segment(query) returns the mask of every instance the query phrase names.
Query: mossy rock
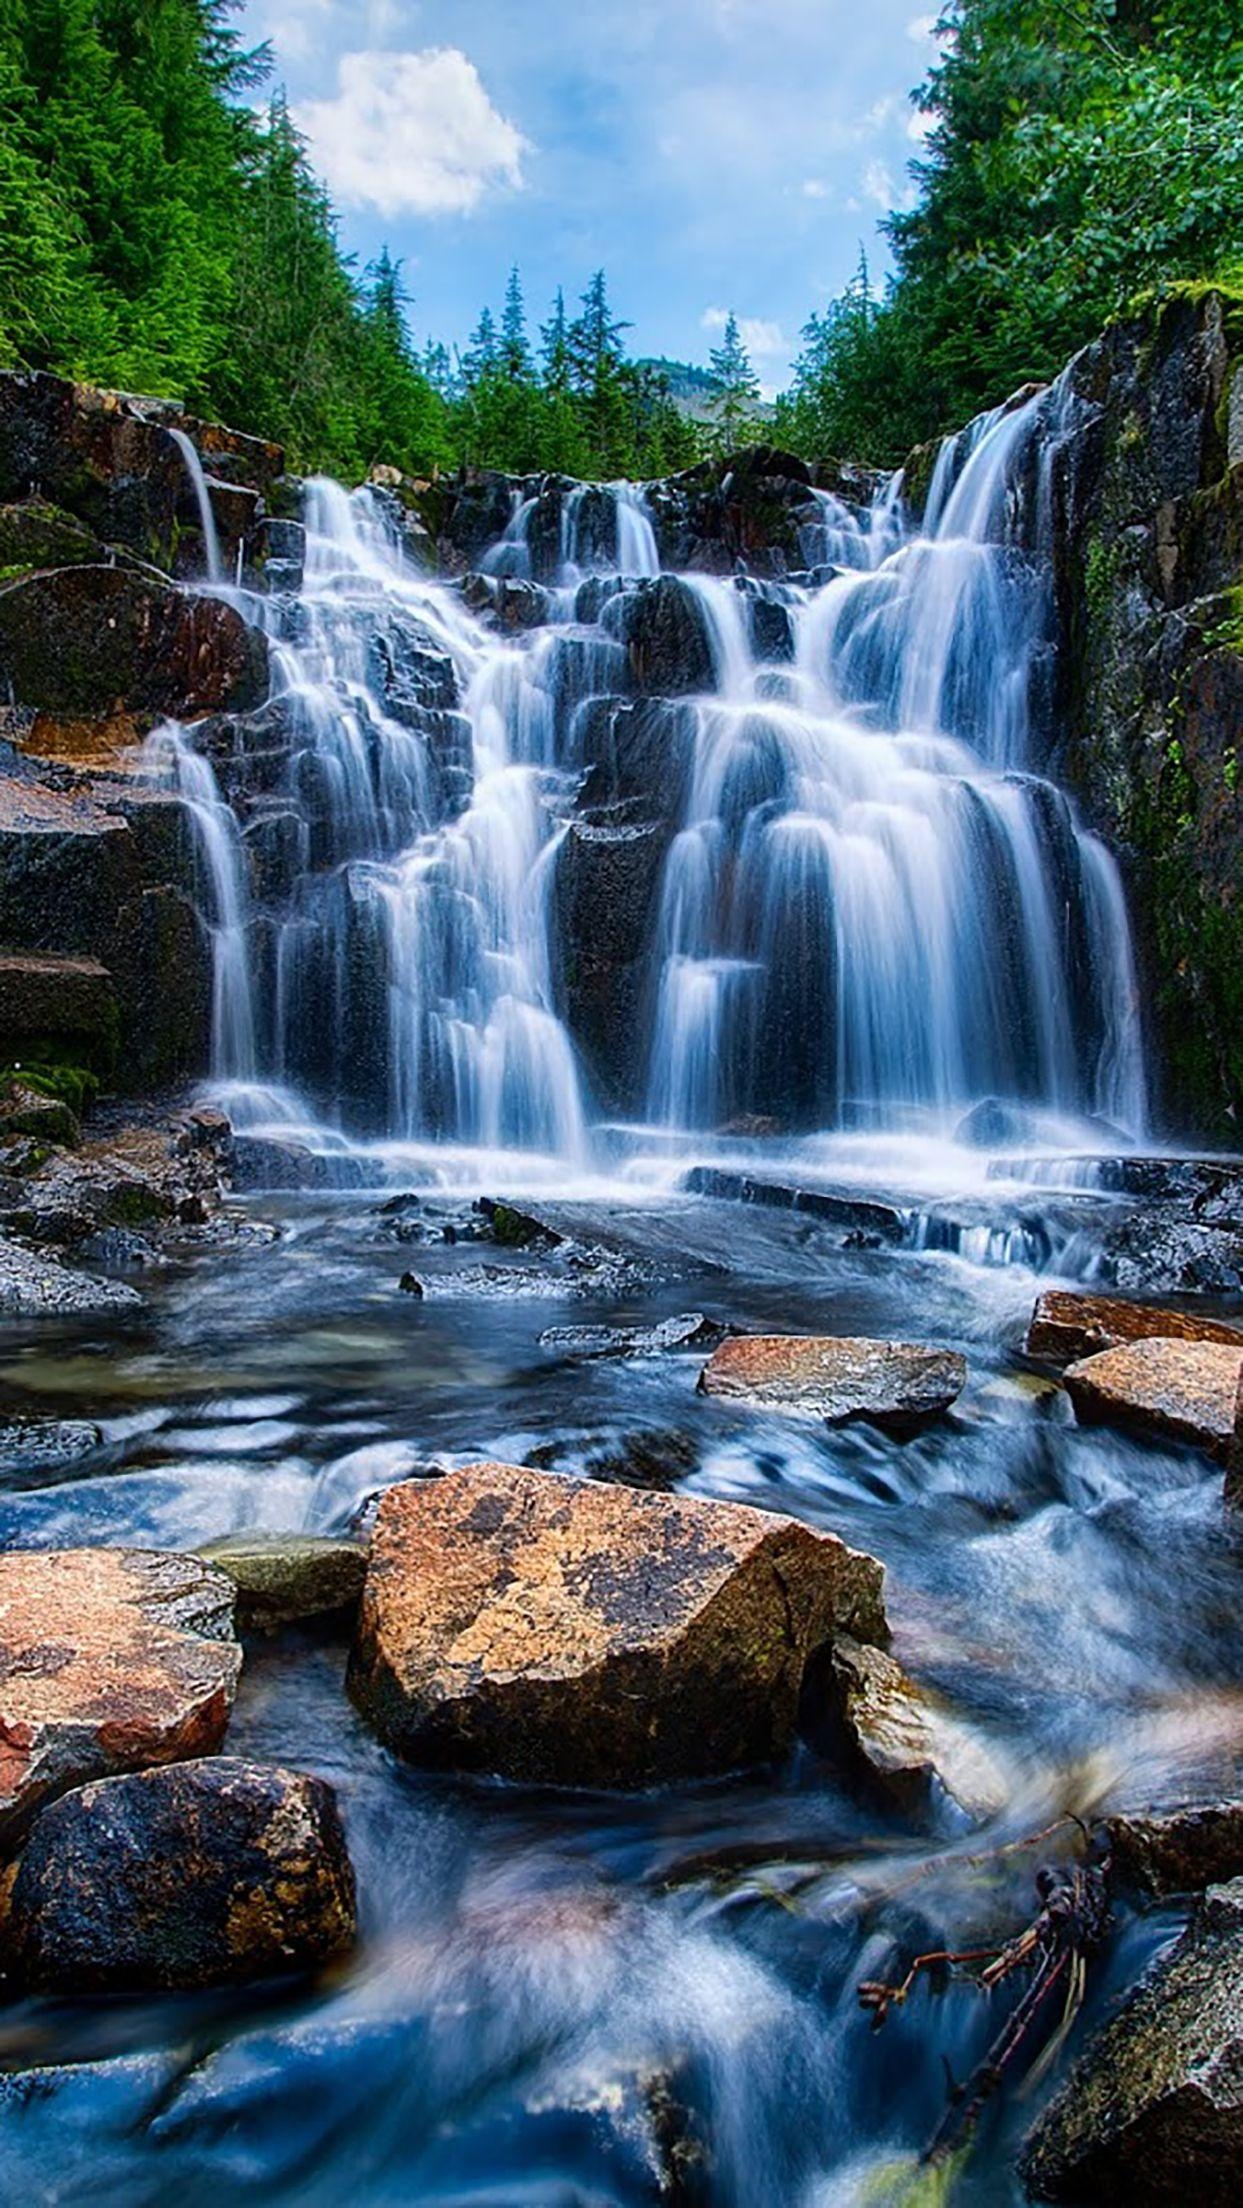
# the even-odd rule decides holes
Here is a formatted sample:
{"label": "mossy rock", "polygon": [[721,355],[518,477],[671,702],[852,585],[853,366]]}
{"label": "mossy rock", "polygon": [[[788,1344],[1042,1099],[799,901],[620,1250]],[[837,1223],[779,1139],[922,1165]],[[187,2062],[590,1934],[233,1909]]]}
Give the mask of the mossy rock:
{"label": "mossy rock", "polygon": [[207,1544],[197,1554],[227,1575],[237,1588],[239,1620],[244,1627],[266,1630],[307,1618],[353,1611],[360,1599],[367,1566],[367,1549],[358,1540],[248,1529]]}

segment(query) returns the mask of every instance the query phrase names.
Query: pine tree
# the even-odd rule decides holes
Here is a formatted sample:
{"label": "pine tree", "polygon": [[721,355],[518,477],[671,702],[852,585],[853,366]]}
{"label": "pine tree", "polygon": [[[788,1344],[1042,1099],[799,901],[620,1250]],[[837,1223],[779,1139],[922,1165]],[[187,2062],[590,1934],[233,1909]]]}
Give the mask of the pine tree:
{"label": "pine tree", "polygon": [[716,387],[712,409],[722,451],[728,452],[737,448],[753,419],[761,397],[759,384],[743,342],[735,314],[731,310],[727,316],[722,345],[709,353],[709,365]]}
{"label": "pine tree", "polygon": [[525,307],[519,271],[516,265],[511,270],[507,283],[501,323],[499,354],[500,365],[506,375],[516,382],[529,382],[534,368],[527,335]]}

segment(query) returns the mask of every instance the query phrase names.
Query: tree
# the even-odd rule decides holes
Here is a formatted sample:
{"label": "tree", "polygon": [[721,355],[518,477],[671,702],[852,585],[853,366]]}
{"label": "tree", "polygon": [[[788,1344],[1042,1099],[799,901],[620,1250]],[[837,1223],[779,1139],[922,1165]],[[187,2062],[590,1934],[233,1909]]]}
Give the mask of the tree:
{"label": "tree", "polygon": [[722,448],[726,452],[736,449],[760,402],[760,387],[741,336],[736,316],[731,310],[727,317],[721,346],[710,351],[709,364],[716,388],[711,408]]}
{"label": "tree", "polygon": [[501,324],[499,358],[502,371],[515,382],[528,382],[532,379],[533,367],[530,347],[527,336],[525,308],[519,271],[516,265],[511,269],[507,284]]}

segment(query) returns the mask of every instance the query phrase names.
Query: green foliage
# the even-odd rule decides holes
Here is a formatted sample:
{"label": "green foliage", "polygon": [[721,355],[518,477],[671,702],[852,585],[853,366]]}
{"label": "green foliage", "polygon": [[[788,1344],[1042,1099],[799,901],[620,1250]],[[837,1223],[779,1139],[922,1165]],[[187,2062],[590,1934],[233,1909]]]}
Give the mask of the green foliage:
{"label": "green foliage", "polygon": [[727,453],[737,449],[753,420],[761,398],[760,385],[743,342],[735,314],[730,310],[727,318],[721,346],[710,352],[709,363],[713,386],[712,409],[720,451]]}
{"label": "green foliage", "polygon": [[8,1093],[14,1083],[41,1096],[65,1104],[78,1117],[97,1097],[100,1090],[100,1079],[92,1070],[80,1065],[49,1060],[9,1065],[0,1072],[0,1093]]}
{"label": "green foliage", "polygon": [[948,0],[943,55],[916,97],[931,126],[925,158],[914,167],[922,192],[915,208],[887,222],[898,272],[883,301],[874,302],[858,279],[833,309],[810,324],[781,434],[802,444],[885,460],[958,424],[1031,378],[1051,376],[1071,353],[1141,293],[1173,283],[1237,275],[1243,212],[1243,18],[1236,0]]}
{"label": "green foliage", "polygon": [[269,66],[265,50],[246,51],[231,24],[236,0],[0,0],[0,365],[48,368],[98,383],[182,398],[194,409],[284,442],[294,465],[359,478],[379,462],[422,473],[467,460],[511,469],[606,474],[655,472],[699,457],[697,439],[677,414],[659,377],[628,362],[602,273],[594,277],[572,324],[559,297],[535,366],[518,270],[512,270],[499,323],[488,308],[460,361],[432,342],[420,356],[413,346],[400,268],[385,251],[361,279],[339,247],[333,210],[281,97],[260,115],[250,103]]}

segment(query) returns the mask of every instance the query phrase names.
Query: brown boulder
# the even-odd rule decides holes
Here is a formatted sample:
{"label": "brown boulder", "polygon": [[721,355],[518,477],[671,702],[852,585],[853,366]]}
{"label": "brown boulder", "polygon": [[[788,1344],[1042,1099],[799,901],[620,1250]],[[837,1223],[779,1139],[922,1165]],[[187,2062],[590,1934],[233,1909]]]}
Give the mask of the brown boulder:
{"label": "brown boulder", "polygon": [[63,1796],[40,1814],[8,1883],[0,1941],[9,1973],[30,1990],[55,1994],[205,1987],[317,1967],[345,1951],[356,1937],[354,1880],[334,1794],[324,1782],[297,1772],[221,1757],[104,1779]]}
{"label": "brown boulder", "polygon": [[385,1741],[416,1760],[489,1770],[517,1778],[585,1786],[633,1786],[764,1762],[789,1748],[806,1660],[842,1630],[867,1641],[885,1636],[881,1565],[788,1518],[742,1506],[611,1486],[486,1461],[433,1481],[411,1481],[390,1489],[380,1504],[350,1675],[351,1691]]}
{"label": "brown boulder", "polygon": [[215,1751],[224,1737],[242,1656],[232,1636],[234,1588],[226,1576],[194,1558],[137,1549],[93,1549],[15,1552],[0,1556],[0,1850],[11,1850],[37,1810],[58,1795],[97,1777]]}
{"label": "brown boulder", "polygon": [[219,598],[187,594],[156,576],[105,566],[81,565],[31,574],[0,588],[0,674],[13,701],[53,715],[103,716],[119,711],[183,718],[219,710],[244,710],[262,703],[267,687],[267,640]]}
{"label": "brown boulder", "polygon": [[1051,1290],[1037,1299],[1025,1344],[1029,1354],[1062,1365],[1140,1340],[1156,1338],[1233,1344],[1243,1354],[1243,1329],[1196,1314],[1133,1303],[1119,1299]]}
{"label": "brown boulder", "polygon": [[1092,1356],[1066,1368],[1064,1382],[1080,1422],[1116,1425],[1151,1438],[1190,1442],[1225,1463],[1234,1432],[1236,1404],[1243,1365],[1243,1349],[1213,1342],[1188,1342],[1150,1338]]}
{"label": "brown boulder", "polygon": [[944,1412],[960,1394],[968,1373],[961,1354],[914,1344],[845,1337],[742,1336],[723,1342],[703,1369],[699,1384],[703,1393],[757,1404],[815,1413],[833,1425],[863,1419],[898,1432],[909,1430]]}

